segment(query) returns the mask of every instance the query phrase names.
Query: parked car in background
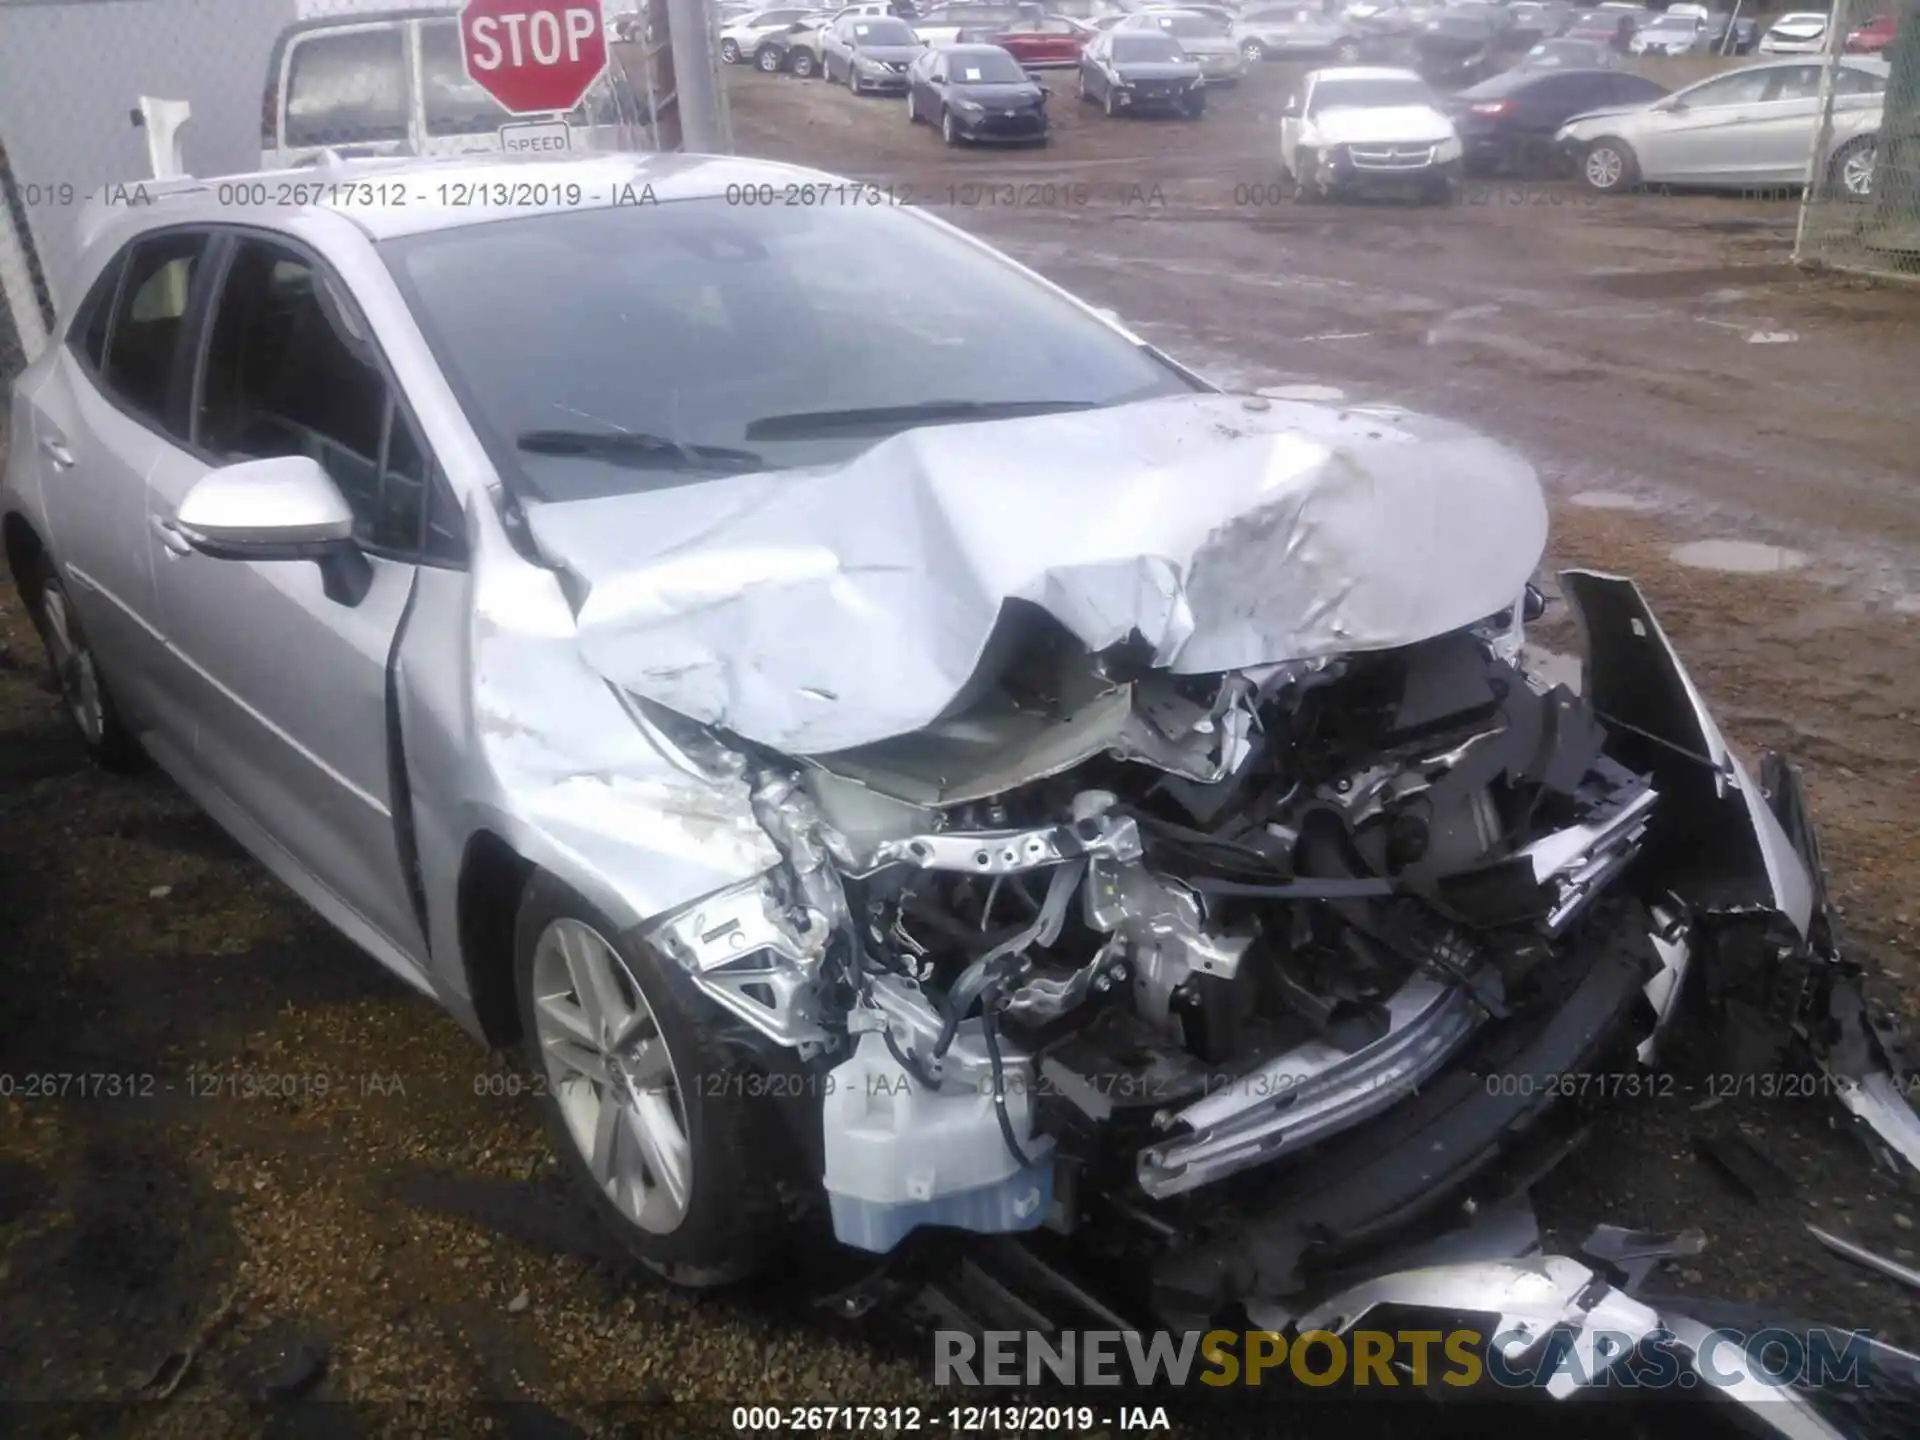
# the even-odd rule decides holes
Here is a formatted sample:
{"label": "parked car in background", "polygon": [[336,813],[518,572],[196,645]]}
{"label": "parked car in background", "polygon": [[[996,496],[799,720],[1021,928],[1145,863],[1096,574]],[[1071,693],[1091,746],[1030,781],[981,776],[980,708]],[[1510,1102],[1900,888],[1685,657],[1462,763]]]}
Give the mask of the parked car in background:
{"label": "parked car in background", "polygon": [[1527,70],[1516,68],[1491,77],[1447,99],[1445,107],[1463,143],[1465,168],[1476,173],[1536,174],[1565,168],[1566,154],[1555,142],[1556,133],[1573,117],[1598,109],[1648,104],[1667,95],[1668,87],[1619,68]]}
{"label": "parked car in background", "polygon": [[1086,22],[1059,15],[1047,15],[1022,20],[1004,28],[987,27],[979,30],[961,30],[955,41],[960,44],[990,44],[1002,48],[1027,69],[1070,68],[1077,66],[1081,52],[1097,31]]}
{"label": "parked car in background", "polygon": [[879,93],[904,94],[908,88],[907,69],[926,47],[908,23],[895,17],[850,16],[828,26],[821,35],[821,57],[824,77],[829,83],[844,82],[853,94]]}
{"label": "parked car in background", "polygon": [[1350,191],[1385,188],[1411,193],[1425,203],[1450,202],[1463,161],[1463,147],[1455,127],[1424,77],[1410,69],[1386,67],[1340,67],[1310,71],[1283,107],[1279,161],[1297,199],[1306,203]]}
{"label": "parked car in background", "polygon": [[821,73],[824,23],[818,19],[793,23],[785,31],[762,38],[753,53],[753,67],[761,73],[789,73],[801,79],[809,79]]}
{"label": "parked car in background", "polygon": [[1897,35],[1898,19],[1897,12],[1890,12],[1877,17],[1859,28],[1852,31],[1845,37],[1844,48],[1847,53],[1858,54],[1879,54],[1892,44]]}
{"label": "parked car in background", "polygon": [[738,65],[753,56],[763,40],[788,33],[794,25],[807,21],[825,21],[825,12],[807,7],[784,7],[760,10],[724,26],[720,32],[719,51],[721,62]]}
{"label": "parked car in background", "polygon": [[1652,18],[1656,12],[1638,7],[1611,7],[1587,12],[1577,18],[1564,34],[1562,38],[1583,40],[1607,46],[1624,55],[1628,52],[1633,37],[1642,22]]}
{"label": "parked car in background", "polygon": [[1247,64],[1268,60],[1329,58],[1341,64],[1356,64],[1364,55],[1361,27],[1338,13],[1330,13],[1316,5],[1263,6],[1243,13],[1230,30]]}
{"label": "parked car in background", "polygon": [[1670,12],[1651,18],[1637,29],[1629,43],[1628,50],[1631,55],[1681,55],[1701,52],[1707,49],[1709,34],[1707,20],[1691,15],[1675,15]]}
{"label": "parked car in background", "polygon": [[[1817,129],[1822,63],[1816,59],[1784,59],[1747,66],[1695,83],[1649,105],[1590,113],[1567,122],[1555,138],[1577,159],[1584,182],[1597,191],[1619,191],[1647,181],[1710,188],[1752,188],[1805,184]],[[1833,130],[1815,164],[1839,196],[1861,201],[1871,194],[1882,107],[1890,66],[1876,57],[1847,56],[1835,68]]]}
{"label": "parked car in background", "polygon": [[1000,46],[961,43],[951,46],[924,49],[908,69],[907,111],[909,123],[932,122],[949,146],[981,141],[1045,144],[1048,136],[1047,90],[1033,79],[1015,56]]}
{"label": "parked car in background", "polygon": [[1496,66],[1495,53],[1502,27],[1478,11],[1484,7],[1453,6],[1425,21],[1411,39],[1416,70],[1430,82],[1450,85],[1469,84],[1491,72]]}
{"label": "parked car in background", "polygon": [[1197,63],[1209,84],[1234,84],[1244,77],[1247,63],[1233,34],[1231,25],[1193,10],[1155,7],[1138,11],[1128,16],[1116,29],[1116,33],[1157,32],[1170,38]]}
{"label": "parked car in background", "polygon": [[1562,37],[1537,43],[1523,54],[1513,68],[1517,70],[1536,71],[1563,69],[1611,69],[1621,64],[1621,53],[1608,44]]}
{"label": "parked car in background", "polygon": [[1509,20],[1508,31],[1514,40],[1543,40],[1560,36],[1572,25],[1577,13],[1574,7],[1563,0],[1514,0],[1508,7]]}
{"label": "parked car in background", "polygon": [[1829,15],[1819,12],[1793,12],[1780,17],[1765,31],[1758,44],[1759,53],[1768,55],[1815,54],[1824,51]]}
{"label": "parked car in background", "polygon": [[1205,80],[1200,64],[1170,36],[1156,29],[1116,28],[1094,38],[1083,50],[1078,73],[1078,90],[1081,100],[1101,104],[1108,116],[1146,112],[1174,113],[1197,119],[1203,115],[1206,107]]}
{"label": "parked car in background", "polygon": [[956,43],[962,30],[977,32],[1016,24],[1031,17],[1021,5],[970,3],[942,5],[925,11],[913,23],[914,33],[931,47]]}

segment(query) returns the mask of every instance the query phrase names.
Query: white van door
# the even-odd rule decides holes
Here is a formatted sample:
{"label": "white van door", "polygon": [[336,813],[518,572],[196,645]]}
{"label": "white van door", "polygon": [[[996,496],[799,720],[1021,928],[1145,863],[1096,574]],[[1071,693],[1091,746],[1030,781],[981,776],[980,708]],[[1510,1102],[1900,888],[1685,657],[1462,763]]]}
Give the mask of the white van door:
{"label": "white van door", "polygon": [[276,169],[311,163],[328,149],[347,157],[407,154],[413,146],[409,46],[406,24],[389,21],[332,25],[296,34],[283,52],[275,82],[277,132],[263,148],[263,169]]}

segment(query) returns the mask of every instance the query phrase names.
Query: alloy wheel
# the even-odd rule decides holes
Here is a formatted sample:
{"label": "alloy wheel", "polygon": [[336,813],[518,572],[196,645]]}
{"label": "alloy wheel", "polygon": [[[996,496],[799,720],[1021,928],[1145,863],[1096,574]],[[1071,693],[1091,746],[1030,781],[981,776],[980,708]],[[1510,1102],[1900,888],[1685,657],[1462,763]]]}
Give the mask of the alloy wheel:
{"label": "alloy wheel", "polygon": [[672,1233],[685,1219],[694,1176],[684,1102],[672,1054],[650,1003],[614,947],[585,922],[560,917],[541,933],[533,958],[534,1022],[549,1085],[569,1134],[599,1187],[630,1222],[654,1234]]}
{"label": "alloy wheel", "polygon": [[88,744],[96,747],[103,742],[106,731],[106,713],[96,665],[90,650],[77,636],[67,608],[66,592],[57,585],[48,585],[42,594],[41,605],[46,627],[46,642],[50,660],[62,697]]}
{"label": "alloy wheel", "polygon": [[1584,164],[1584,174],[1587,181],[1594,189],[1609,190],[1619,187],[1625,170],[1624,160],[1617,150],[1606,146],[1598,146],[1588,152]]}
{"label": "alloy wheel", "polygon": [[1858,147],[1844,157],[1840,167],[1839,177],[1842,190],[1850,200],[1867,200],[1872,194],[1877,148],[1870,143]]}

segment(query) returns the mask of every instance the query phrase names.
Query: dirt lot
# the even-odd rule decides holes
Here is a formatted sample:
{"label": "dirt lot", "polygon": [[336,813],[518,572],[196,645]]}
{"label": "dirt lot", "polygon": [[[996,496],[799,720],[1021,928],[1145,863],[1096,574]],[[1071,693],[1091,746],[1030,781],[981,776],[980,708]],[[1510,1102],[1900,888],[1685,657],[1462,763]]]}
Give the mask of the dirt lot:
{"label": "dirt lot", "polygon": [[[794,1279],[696,1303],[651,1285],[613,1258],[559,1186],[530,1104],[512,1093],[511,1070],[313,919],[159,778],[113,779],[88,770],[64,727],[11,591],[0,602],[0,1067],[0,1393],[17,1428],[39,1433],[348,1433],[562,1435],[597,1426],[613,1400],[630,1428],[688,1435],[725,1421],[715,1402],[897,1399],[921,1393],[925,1352],[887,1324],[827,1321]],[[1794,213],[1782,203],[1703,197],[1591,198],[1567,187],[1475,185],[1448,211],[1377,205],[1298,209],[1269,191],[1281,69],[1272,66],[1198,122],[1107,121],[1057,85],[1058,139],[1046,152],[948,152],[897,103],[737,71],[731,77],[738,148],[873,180],[989,238],[1222,381],[1326,388],[1328,398],[1395,401],[1463,418],[1520,447],[1540,466],[1556,502],[1552,559],[1635,574],[1739,744],[1786,746],[1803,759],[1851,932],[1916,1022],[1920,783],[1920,500],[1913,495],[1920,296],[1802,277],[1786,265]],[[1811,1218],[1913,1261],[1916,1187],[1875,1173],[1820,1102],[1676,1096],[1624,1105],[1541,1196],[1543,1219],[1565,1243],[1599,1220],[1652,1228],[1704,1227],[1710,1248],[1667,1283],[1920,1343],[1920,1297],[1826,1255],[1798,1226]],[[1766,1208],[1737,1197],[1693,1156],[1693,1137],[1740,1126],[1802,1179],[1800,1196]],[[1732,574],[1678,563],[1675,546],[1722,539],[1793,546],[1797,568]],[[167,1387],[169,1355],[195,1357],[172,1398],[131,1409],[83,1407]],[[50,1096],[36,1076],[123,1076]],[[265,1400],[319,1378],[305,1395],[347,1407]]]}

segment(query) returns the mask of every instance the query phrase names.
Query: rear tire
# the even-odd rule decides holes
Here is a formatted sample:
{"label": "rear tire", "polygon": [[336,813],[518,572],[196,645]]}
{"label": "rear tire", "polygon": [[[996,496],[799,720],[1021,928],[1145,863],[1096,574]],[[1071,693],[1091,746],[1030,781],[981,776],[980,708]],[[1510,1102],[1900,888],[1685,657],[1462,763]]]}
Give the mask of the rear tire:
{"label": "rear tire", "polygon": [[817,72],[818,66],[811,52],[800,49],[793,55],[789,68],[796,77],[804,80],[812,78]]}
{"label": "rear tire", "polygon": [[1876,137],[1862,136],[1849,141],[1836,152],[1828,167],[1828,195],[1848,203],[1863,203],[1871,199],[1877,158]]}
{"label": "rear tire", "polygon": [[1588,187],[1603,193],[1617,193],[1631,189],[1639,180],[1637,158],[1626,142],[1615,137],[1603,137],[1588,146],[1582,158],[1580,168],[1581,178]]}
{"label": "rear tire", "polygon": [[723,39],[720,46],[720,57],[723,63],[731,65],[740,63],[741,53],[737,42],[731,39]]}
{"label": "rear tire", "polygon": [[1260,63],[1266,60],[1267,54],[1264,46],[1257,40],[1248,40],[1241,45],[1241,54],[1246,63],[1250,65]]}
{"label": "rear tire", "polygon": [[528,1062],[541,1085],[537,1096],[564,1169],[608,1228],[640,1262],[677,1285],[708,1288],[744,1279],[767,1264],[782,1236],[774,1155],[785,1154],[770,1105],[751,1099],[761,1090],[733,1083],[742,1072],[718,1041],[700,998],[666,960],[631,942],[583,899],[549,876],[536,873],[519,906],[515,935],[515,978]]}
{"label": "rear tire", "polygon": [[64,584],[50,558],[43,553],[34,560],[34,573],[22,586],[32,622],[40,636],[66,715],[77,731],[90,760],[105,771],[127,774],[144,768],[146,758],[132,732],[122,723],[108,684]]}
{"label": "rear tire", "polygon": [[1349,39],[1340,42],[1334,47],[1333,56],[1336,63],[1343,66],[1357,65],[1361,58],[1361,47],[1357,41]]}
{"label": "rear tire", "polygon": [[774,47],[763,47],[754,54],[754,66],[759,72],[767,74],[777,74],[783,69],[784,59],[781,51]]}

